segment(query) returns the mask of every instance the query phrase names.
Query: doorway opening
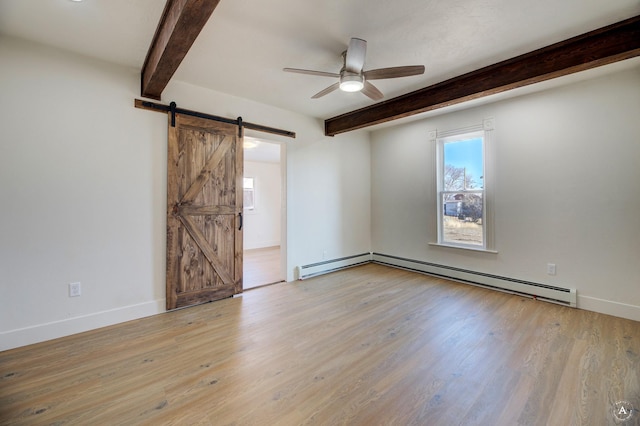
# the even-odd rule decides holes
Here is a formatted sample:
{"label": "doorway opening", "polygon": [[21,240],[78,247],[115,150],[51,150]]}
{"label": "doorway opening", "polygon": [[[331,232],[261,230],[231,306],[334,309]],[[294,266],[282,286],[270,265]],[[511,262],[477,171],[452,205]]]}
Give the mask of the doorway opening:
{"label": "doorway opening", "polygon": [[273,141],[244,136],[244,181],[243,269],[243,286],[244,290],[285,281],[286,221],[285,208],[286,203],[285,172],[286,151],[285,146]]}

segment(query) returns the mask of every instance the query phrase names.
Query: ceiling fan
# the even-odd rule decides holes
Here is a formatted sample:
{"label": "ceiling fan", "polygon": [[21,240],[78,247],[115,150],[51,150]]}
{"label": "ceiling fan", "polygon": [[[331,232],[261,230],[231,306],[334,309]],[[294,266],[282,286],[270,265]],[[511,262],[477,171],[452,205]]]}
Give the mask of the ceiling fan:
{"label": "ceiling fan", "polygon": [[370,80],[396,78],[423,74],[425,70],[424,65],[404,66],[377,69],[367,71],[363,71],[365,60],[367,41],[357,38],[351,38],[348,49],[342,53],[343,61],[343,66],[339,73],[309,70],[293,68],[284,68],[283,71],[304,74],[337,78],[340,80],[312,96],[312,99],[316,99],[326,95],[338,89],[348,92],[355,92],[360,91],[370,98],[377,101],[384,97],[380,90],[368,81]]}

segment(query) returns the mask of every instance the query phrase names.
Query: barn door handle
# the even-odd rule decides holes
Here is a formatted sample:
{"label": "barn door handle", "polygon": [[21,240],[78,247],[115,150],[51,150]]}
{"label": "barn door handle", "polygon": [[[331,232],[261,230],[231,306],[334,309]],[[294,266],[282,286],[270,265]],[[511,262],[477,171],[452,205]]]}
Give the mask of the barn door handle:
{"label": "barn door handle", "polygon": [[243,224],[243,216],[241,211],[239,214],[238,212],[239,220],[239,227],[238,229],[239,231],[242,230]]}

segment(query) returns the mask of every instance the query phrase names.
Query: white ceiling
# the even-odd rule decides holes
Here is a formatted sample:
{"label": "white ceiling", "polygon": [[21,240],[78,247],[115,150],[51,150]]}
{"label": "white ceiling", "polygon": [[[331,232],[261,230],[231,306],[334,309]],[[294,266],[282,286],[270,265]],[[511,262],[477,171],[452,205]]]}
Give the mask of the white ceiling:
{"label": "white ceiling", "polygon": [[244,141],[245,146],[244,153],[244,160],[247,161],[261,162],[276,163],[280,163],[281,155],[281,149],[280,144],[269,141],[268,139],[245,136]]}
{"label": "white ceiling", "polygon": [[[352,36],[368,40],[365,70],[384,67],[422,64],[427,67],[424,75],[391,80],[379,80],[374,83],[390,98],[609,24],[640,14],[640,0],[302,0],[222,0],[174,76],[178,80],[324,119],[374,103],[360,93],[334,92],[318,100],[309,99],[312,95],[334,82],[331,78],[285,73],[281,69],[289,67],[338,72],[341,66],[341,54]],[[67,0],[0,0],[0,33],[46,44],[134,68],[140,70],[164,7],[164,0],[88,0],[78,3]]]}

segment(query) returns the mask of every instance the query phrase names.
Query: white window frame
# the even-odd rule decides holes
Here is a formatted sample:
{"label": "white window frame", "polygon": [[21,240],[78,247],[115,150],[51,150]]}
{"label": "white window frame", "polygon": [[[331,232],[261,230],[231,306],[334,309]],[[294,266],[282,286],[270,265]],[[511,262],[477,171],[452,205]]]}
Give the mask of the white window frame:
{"label": "white window frame", "polygon": [[[428,243],[434,246],[441,246],[496,253],[493,235],[493,183],[492,176],[493,160],[492,147],[493,119],[485,119],[482,124],[475,126],[443,132],[434,131],[430,132],[430,139],[434,142],[435,148],[436,170],[437,224],[437,243]],[[456,141],[468,140],[482,136],[483,142],[483,171],[482,188],[465,189],[456,191],[444,191],[444,144]],[[445,193],[467,194],[481,193],[483,205],[482,228],[482,245],[474,244],[466,244],[458,242],[444,241],[444,210],[445,206],[443,201]]]}

